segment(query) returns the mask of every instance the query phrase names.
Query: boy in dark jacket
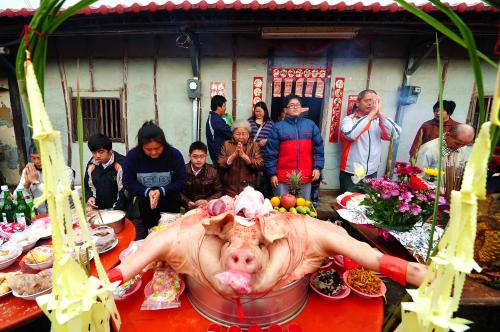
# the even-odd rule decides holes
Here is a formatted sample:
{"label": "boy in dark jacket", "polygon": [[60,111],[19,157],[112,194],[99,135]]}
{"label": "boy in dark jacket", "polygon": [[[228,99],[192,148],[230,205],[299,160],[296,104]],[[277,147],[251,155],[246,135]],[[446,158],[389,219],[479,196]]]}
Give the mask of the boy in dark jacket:
{"label": "boy in dark jacket", "polygon": [[222,117],[226,111],[226,98],[216,94],[211,100],[211,111],[208,116],[206,124],[206,134],[208,150],[213,163],[213,164],[217,164],[219,154],[222,146],[225,141],[232,138],[232,132],[230,126],[226,123]]}
{"label": "boy in dark jacket", "polygon": [[126,210],[127,201],[124,195],[124,190],[122,182],[123,172],[122,167],[125,157],[117,152],[112,150],[112,142],[108,137],[102,134],[98,134],[91,136],[88,140],[88,146],[93,156],[87,164],[84,181],[85,191],[85,195],[87,202],[87,207],[91,209],[111,209]]}

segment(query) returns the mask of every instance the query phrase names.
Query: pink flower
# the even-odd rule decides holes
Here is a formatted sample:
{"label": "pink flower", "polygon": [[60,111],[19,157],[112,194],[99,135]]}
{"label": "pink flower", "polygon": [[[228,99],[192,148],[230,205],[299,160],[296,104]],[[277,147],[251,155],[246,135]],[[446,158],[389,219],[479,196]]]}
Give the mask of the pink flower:
{"label": "pink flower", "polygon": [[440,196],[438,200],[438,204],[440,205],[444,205],[448,203],[447,202],[445,198],[441,196]]}
{"label": "pink flower", "polygon": [[417,192],[416,197],[419,201],[425,202],[429,201],[428,200],[427,196],[423,194],[418,193]]}
{"label": "pink flower", "polygon": [[416,216],[420,214],[422,210],[420,206],[415,204],[411,204],[409,208],[412,214]]}
{"label": "pink flower", "polygon": [[409,192],[402,192],[399,196],[399,200],[406,201],[404,202],[408,202],[413,198],[413,194]]}
{"label": "pink flower", "polygon": [[409,204],[405,202],[401,202],[399,206],[399,211],[402,212],[408,212],[410,209]]}

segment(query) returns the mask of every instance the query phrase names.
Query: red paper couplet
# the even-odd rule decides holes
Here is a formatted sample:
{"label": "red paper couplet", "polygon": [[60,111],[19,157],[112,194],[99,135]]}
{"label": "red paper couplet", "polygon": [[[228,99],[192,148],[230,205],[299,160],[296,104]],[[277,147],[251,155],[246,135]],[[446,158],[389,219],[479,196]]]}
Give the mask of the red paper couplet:
{"label": "red paper couplet", "polygon": [[333,101],[332,106],[331,121],[330,125],[329,142],[332,143],[338,143],[339,138],[340,120],[342,107],[342,103],[344,91],[344,86],[345,78],[337,77],[335,79],[332,94]]}

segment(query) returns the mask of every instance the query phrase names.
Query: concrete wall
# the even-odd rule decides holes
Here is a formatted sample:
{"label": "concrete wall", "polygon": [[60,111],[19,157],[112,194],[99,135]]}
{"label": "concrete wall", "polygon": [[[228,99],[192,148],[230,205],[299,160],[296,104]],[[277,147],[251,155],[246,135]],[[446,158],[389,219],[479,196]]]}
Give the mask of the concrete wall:
{"label": "concrete wall", "polygon": [[[157,82],[159,121],[167,136],[167,140],[181,151],[186,159],[192,131],[192,104],[186,93],[186,80],[192,76],[190,59],[186,58],[160,57],[158,63]],[[153,57],[135,57],[128,60],[128,83],[127,128],[130,149],[136,144],[136,134],[143,122],[154,118],[153,77]],[[418,127],[432,116],[432,107],[437,97],[437,83],[435,61],[427,59],[411,78],[410,84],[420,86],[422,91],[416,104],[404,108],[403,131],[398,150],[398,160],[408,160],[408,152]],[[394,119],[396,109],[396,91],[402,80],[404,62],[403,58],[375,58],[369,87],[378,91],[381,96],[384,114]],[[202,57],[201,62],[202,96],[201,103],[201,139],[206,142],[205,125],[210,106],[209,93],[211,80],[225,82],[228,113],[232,110],[231,76],[232,64],[230,57]],[[467,115],[473,88],[473,77],[467,61],[450,59],[448,67],[444,98],[455,100],[458,106],[453,116],[457,121],[464,121]],[[237,118],[247,118],[251,114],[252,76],[262,76],[267,80],[267,58],[258,56],[237,58]],[[368,58],[334,57],[333,66],[330,71],[332,81],[335,77],[346,77],[342,113],[343,117],[346,112],[348,95],[357,93],[366,87],[368,63]],[[48,62],[46,82],[46,105],[55,127],[62,131],[63,147],[67,148],[67,121],[58,63],[53,59]],[[95,90],[118,91],[124,88],[123,58],[115,59],[93,59],[93,67]],[[323,118],[322,133],[325,143],[325,156],[326,162],[324,176],[327,185],[322,188],[338,188],[338,173],[340,149],[339,144],[328,143],[332,99],[330,95]],[[281,55],[276,58],[274,66],[325,66],[325,57],[302,59]],[[76,59],[64,59],[64,65],[68,88],[76,89]],[[80,59],[80,89],[85,90],[91,89],[91,84],[88,58]],[[495,80],[495,71],[488,66],[484,66],[486,94],[492,94]],[[78,169],[78,152],[76,143],[72,143],[72,167]],[[384,143],[381,165],[381,174],[385,165],[388,143]],[[126,153],[125,144],[114,144],[115,149],[121,153]],[[85,148],[85,161],[90,157],[90,152]]]}
{"label": "concrete wall", "polygon": [[[18,150],[15,136],[9,91],[0,91],[0,143],[2,151],[0,162],[0,170],[5,179],[8,184],[17,184],[19,180],[19,158],[20,151]],[[8,85],[6,78],[0,78],[0,85],[7,87]]]}

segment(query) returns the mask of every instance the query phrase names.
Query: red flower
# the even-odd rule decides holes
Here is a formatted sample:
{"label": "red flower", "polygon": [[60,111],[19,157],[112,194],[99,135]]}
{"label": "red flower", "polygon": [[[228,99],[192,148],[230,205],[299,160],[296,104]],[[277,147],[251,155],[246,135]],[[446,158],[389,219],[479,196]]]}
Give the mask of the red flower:
{"label": "red flower", "polygon": [[409,185],[412,190],[427,190],[428,188],[427,184],[418,177],[416,176],[411,176],[409,180]]}

